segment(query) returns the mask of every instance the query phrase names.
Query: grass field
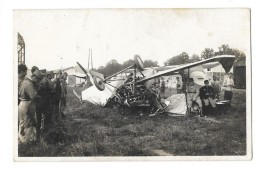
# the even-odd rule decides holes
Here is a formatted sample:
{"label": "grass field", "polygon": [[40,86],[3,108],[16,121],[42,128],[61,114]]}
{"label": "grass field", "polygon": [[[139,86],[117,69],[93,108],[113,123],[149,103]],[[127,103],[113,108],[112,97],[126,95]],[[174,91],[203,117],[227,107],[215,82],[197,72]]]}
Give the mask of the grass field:
{"label": "grass field", "polygon": [[[171,117],[165,114],[149,117],[147,113],[141,116],[137,113],[136,114],[120,115],[115,109],[103,108],[88,103],[80,104],[78,100],[73,94],[71,88],[68,88],[68,105],[65,112],[66,118],[58,120],[60,121],[42,134],[40,142],[35,145],[19,146],[19,156],[35,156],[39,157],[56,156],[159,156],[172,155],[176,156],[231,155],[246,155],[246,104],[245,106],[246,97],[245,90],[234,90],[234,95],[231,109],[227,115],[211,117],[212,120],[206,120],[202,118],[192,117]],[[82,88],[75,88],[79,93]]]}

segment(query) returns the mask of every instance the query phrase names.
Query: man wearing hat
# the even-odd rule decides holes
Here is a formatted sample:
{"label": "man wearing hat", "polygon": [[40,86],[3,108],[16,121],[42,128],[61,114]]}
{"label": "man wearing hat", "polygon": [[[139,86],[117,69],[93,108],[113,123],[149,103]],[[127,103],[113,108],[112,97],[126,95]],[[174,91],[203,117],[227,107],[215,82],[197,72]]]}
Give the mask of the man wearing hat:
{"label": "man wearing hat", "polygon": [[216,107],[216,101],[214,99],[214,94],[215,96],[214,89],[213,87],[209,85],[209,81],[207,80],[204,81],[204,86],[200,88],[200,96],[204,103],[206,108],[210,107],[209,106],[210,103],[213,108],[213,112],[215,113],[217,112]]}
{"label": "man wearing hat", "polygon": [[223,86],[224,94],[224,99],[226,100],[230,100],[230,104],[233,96],[233,92],[234,82],[232,77],[232,73],[228,73],[228,77],[224,80]]}
{"label": "man wearing hat", "polygon": [[189,78],[186,89],[187,93],[187,98],[188,108],[188,112],[190,115],[190,111],[194,102],[196,102],[198,105],[199,106],[201,115],[202,115],[202,102],[199,96],[200,94],[200,90],[198,86],[196,85],[195,84],[193,78]]}
{"label": "man wearing hat", "polygon": [[39,98],[38,94],[37,93],[36,85],[41,81],[43,77],[42,73],[38,70],[36,70],[32,75],[32,76],[25,79],[24,80],[21,85],[19,92],[20,103],[18,107],[18,119],[19,125],[18,134],[19,142],[20,144],[31,143],[36,141],[38,137],[36,136],[38,135],[36,127],[37,127],[36,108],[35,103],[37,98]]}

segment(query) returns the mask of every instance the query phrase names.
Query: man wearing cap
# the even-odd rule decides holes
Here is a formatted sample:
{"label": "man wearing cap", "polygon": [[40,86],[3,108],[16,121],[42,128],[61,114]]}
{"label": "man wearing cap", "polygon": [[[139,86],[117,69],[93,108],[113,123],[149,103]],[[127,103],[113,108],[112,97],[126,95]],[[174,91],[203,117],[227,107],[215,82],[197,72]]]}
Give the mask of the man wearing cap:
{"label": "man wearing cap", "polygon": [[25,79],[24,80],[21,85],[19,92],[20,103],[18,107],[18,118],[19,126],[18,133],[19,143],[22,144],[28,143],[32,143],[36,141],[38,137],[38,133],[36,128],[37,126],[36,109],[35,102],[37,98],[38,98],[36,86],[41,80],[43,76],[42,77],[42,73],[38,70],[32,74],[32,76]]}
{"label": "man wearing cap", "polygon": [[190,111],[192,107],[193,102],[196,102],[198,105],[200,109],[201,114],[202,116],[202,102],[199,96],[200,94],[200,90],[198,86],[196,85],[195,84],[193,78],[189,78],[186,89],[187,93],[187,98],[188,108],[188,112],[190,115]]}
{"label": "man wearing cap", "polygon": [[215,96],[214,89],[213,87],[209,85],[209,81],[207,80],[204,81],[204,86],[200,88],[200,96],[204,103],[206,108],[210,107],[209,106],[210,103],[213,108],[213,112],[215,113],[217,112],[216,105],[216,101],[214,99],[214,94]]}

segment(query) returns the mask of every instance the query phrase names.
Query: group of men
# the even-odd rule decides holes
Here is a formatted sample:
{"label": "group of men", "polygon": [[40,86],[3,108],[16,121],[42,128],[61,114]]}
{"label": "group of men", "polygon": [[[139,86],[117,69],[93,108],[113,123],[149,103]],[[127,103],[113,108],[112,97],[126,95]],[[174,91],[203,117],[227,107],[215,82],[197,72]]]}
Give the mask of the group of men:
{"label": "group of men", "polygon": [[38,140],[42,132],[46,129],[52,124],[56,123],[56,120],[60,117],[64,116],[63,111],[60,111],[61,101],[65,107],[66,105],[67,83],[66,85],[67,74],[59,71],[56,77],[57,78],[53,78],[53,73],[39,70],[39,67],[33,66],[31,70],[32,75],[27,77],[27,66],[21,63],[18,67],[18,132],[19,144],[32,143]]}
{"label": "group of men", "polygon": [[[218,111],[216,107],[216,99],[219,99],[219,95],[221,88],[220,83],[216,77],[214,75],[213,80],[211,84],[212,86],[209,85],[209,80],[205,80],[204,82],[204,86],[200,87],[197,86],[194,82],[193,78],[189,78],[186,89],[187,95],[188,113],[190,114],[192,108],[194,103],[195,103],[199,106],[200,112],[200,116],[205,116],[205,113],[203,113],[203,109],[205,109],[209,110],[210,104],[212,107],[211,112],[216,115],[218,114]],[[223,86],[225,89],[224,96],[224,100],[229,100],[231,104],[231,100],[233,95],[232,89],[234,85],[234,82],[232,78],[232,74],[229,74],[227,79],[224,81]],[[203,103],[204,105],[205,108],[203,108]]]}

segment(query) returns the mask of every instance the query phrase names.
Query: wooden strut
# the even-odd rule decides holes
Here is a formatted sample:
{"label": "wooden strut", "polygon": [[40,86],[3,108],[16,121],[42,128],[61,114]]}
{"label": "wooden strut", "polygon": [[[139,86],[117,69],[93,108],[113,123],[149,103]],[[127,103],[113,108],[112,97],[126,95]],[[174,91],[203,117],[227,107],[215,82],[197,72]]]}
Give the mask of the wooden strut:
{"label": "wooden strut", "polygon": [[119,74],[135,66],[136,65],[131,65],[133,66],[130,66],[112,75],[104,79],[106,80],[103,81],[106,81]]}
{"label": "wooden strut", "polygon": [[186,89],[185,93],[186,105],[189,117],[190,115],[190,111],[188,105],[187,95],[188,95],[187,91],[187,87],[189,79],[189,74],[190,70],[189,72],[190,68],[188,68],[188,78],[186,80]]}
{"label": "wooden strut", "polygon": [[134,70],[133,83],[133,94],[135,94],[135,86],[136,72],[136,65],[134,65]]}

